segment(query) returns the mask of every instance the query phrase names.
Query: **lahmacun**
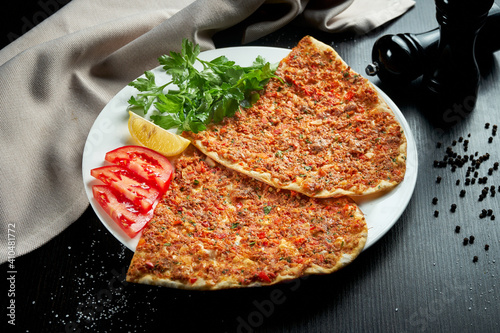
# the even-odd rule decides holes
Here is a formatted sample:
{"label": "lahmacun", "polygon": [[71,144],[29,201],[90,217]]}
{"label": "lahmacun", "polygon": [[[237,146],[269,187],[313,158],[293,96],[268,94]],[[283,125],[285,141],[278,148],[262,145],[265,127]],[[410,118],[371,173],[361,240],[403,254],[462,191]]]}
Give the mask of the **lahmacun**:
{"label": "lahmacun", "polygon": [[324,274],[333,272],[352,262],[363,249],[367,236],[367,228],[365,218],[353,200],[347,197],[322,199],[311,198],[293,191],[278,189],[218,164],[191,146],[174,162],[175,172],[169,189],[156,208],[154,216],[144,230],[127,273],[127,281],[186,289],[210,290],[268,285],[310,274]]}
{"label": "lahmacun", "polygon": [[366,195],[392,188],[404,179],[406,168],[406,138],[403,130],[390,108],[370,82],[352,70],[331,47],[307,35],[298,44],[280,63],[276,74],[278,78],[271,80],[261,93],[260,99],[251,107],[237,112],[234,117],[226,118],[220,123],[208,125],[206,130],[198,133],[184,132],[184,136],[191,140],[194,145],[212,159],[226,166],[278,188],[293,190],[314,197],[330,197]]}

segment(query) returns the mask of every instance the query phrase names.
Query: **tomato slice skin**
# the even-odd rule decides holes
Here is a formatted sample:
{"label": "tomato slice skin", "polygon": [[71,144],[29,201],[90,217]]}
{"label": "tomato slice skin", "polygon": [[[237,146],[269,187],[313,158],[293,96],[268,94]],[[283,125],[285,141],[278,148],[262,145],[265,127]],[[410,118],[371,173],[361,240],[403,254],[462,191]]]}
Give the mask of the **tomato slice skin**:
{"label": "tomato slice skin", "polygon": [[143,179],[133,172],[121,166],[115,165],[110,165],[97,168],[91,170],[91,175],[105,184],[110,186],[114,190],[122,195],[141,208],[142,211],[147,211],[151,209],[160,195],[159,190],[154,187],[155,183],[151,184]]}
{"label": "tomato slice skin", "polygon": [[268,275],[264,272],[262,272],[262,271],[258,273],[258,275],[259,279],[260,279],[264,282],[270,283],[272,282]]}
{"label": "tomato slice skin", "polygon": [[163,155],[155,151],[145,147],[139,146],[124,146],[108,152],[105,156],[105,160],[111,163],[119,165],[137,173],[139,175],[148,181],[155,184],[160,191],[165,192],[168,188],[173,174],[174,168],[168,159]]}
{"label": "tomato slice skin", "polygon": [[93,185],[92,188],[94,198],[104,210],[122,229],[128,236],[132,238],[136,236],[151,219],[153,215],[154,207],[145,213],[138,210],[136,205],[127,199],[116,194],[109,185]]}

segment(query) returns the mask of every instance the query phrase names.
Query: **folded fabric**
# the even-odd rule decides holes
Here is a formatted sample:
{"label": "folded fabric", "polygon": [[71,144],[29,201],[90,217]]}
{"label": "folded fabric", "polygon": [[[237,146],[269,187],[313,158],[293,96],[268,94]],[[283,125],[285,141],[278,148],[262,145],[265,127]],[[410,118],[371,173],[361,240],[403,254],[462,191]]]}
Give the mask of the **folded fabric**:
{"label": "folded fabric", "polygon": [[[96,117],[109,100],[122,88],[146,70],[156,67],[158,57],[171,51],[179,51],[182,38],[188,38],[199,44],[202,50],[214,48],[212,37],[216,32],[228,29],[243,21],[248,23],[241,43],[253,41],[282,27],[299,17],[320,29],[331,31],[352,29],[364,32],[402,14],[413,5],[412,1],[376,0],[317,1],[297,0],[157,0],[132,1],[128,0],[73,0],[50,17],[0,51],[0,143],[0,216],[3,239],[1,243],[0,260],[3,264],[11,254],[19,256],[39,247],[61,232],[81,215],[88,205],[82,181],[81,168],[83,148],[90,129]],[[7,229],[15,230],[15,243],[7,243]],[[262,9],[273,9],[270,16],[262,16]]]}
{"label": "folded fabric", "polygon": [[329,2],[339,2],[339,4],[333,8],[326,11],[322,8],[312,8],[304,12],[303,19],[310,24],[324,31],[335,32],[350,30],[358,34],[364,34],[403,14],[416,3],[412,0],[378,0],[362,1],[356,0],[348,3],[343,1],[334,1]]}

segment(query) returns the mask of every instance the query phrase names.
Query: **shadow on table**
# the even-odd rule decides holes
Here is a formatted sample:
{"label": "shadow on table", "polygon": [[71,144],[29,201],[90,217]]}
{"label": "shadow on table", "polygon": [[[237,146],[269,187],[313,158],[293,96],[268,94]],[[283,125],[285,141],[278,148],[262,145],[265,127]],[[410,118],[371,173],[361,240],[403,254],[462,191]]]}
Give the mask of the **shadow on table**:
{"label": "shadow on table", "polygon": [[410,113],[418,113],[424,116],[430,125],[436,129],[448,131],[460,124],[467,124],[470,120],[472,113],[477,112],[487,112],[488,110],[481,110],[481,106],[489,103],[484,99],[496,93],[490,91],[495,88],[499,79],[499,66],[494,54],[482,54],[478,61],[481,78],[477,99],[471,96],[464,98],[463,103],[457,103],[446,108],[437,106],[441,98],[432,99],[425,91],[421,77],[412,82],[407,85],[393,85],[389,82],[383,82],[379,80],[375,80],[375,84],[381,88],[398,106],[406,116]]}

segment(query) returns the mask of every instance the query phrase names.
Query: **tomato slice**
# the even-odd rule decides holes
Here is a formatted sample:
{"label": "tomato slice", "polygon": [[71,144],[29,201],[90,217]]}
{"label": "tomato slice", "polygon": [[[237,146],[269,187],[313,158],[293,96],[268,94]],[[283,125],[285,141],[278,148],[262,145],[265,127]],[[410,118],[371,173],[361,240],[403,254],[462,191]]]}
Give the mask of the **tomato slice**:
{"label": "tomato slice", "polygon": [[263,281],[264,282],[270,283],[272,282],[270,278],[266,273],[261,271],[261,272],[258,273],[258,275],[259,279]]}
{"label": "tomato slice", "polygon": [[151,209],[153,205],[160,195],[159,191],[144,180],[139,177],[133,172],[121,166],[114,165],[96,168],[91,170],[91,175],[100,180],[125,197],[140,207],[143,211],[147,211]]}
{"label": "tomato slice", "polygon": [[124,146],[108,152],[105,156],[105,160],[111,163],[123,166],[136,173],[148,181],[155,184],[160,191],[164,192],[168,189],[173,173],[173,167],[169,160],[163,155],[155,151],[145,147],[137,146]]}
{"label": "tomato slice", "polygon": [[109,185],[93,185],[92,188],[94,198],[105,211],[123,230],[129,237],[133,238],[140,232],[153,216],[154,207],[145,213],[138,210],[135,204],[123,197],[119,196],[114,193]]}

